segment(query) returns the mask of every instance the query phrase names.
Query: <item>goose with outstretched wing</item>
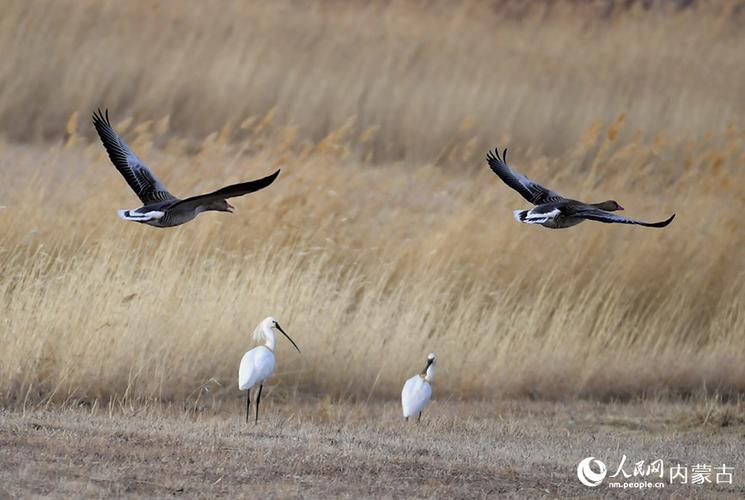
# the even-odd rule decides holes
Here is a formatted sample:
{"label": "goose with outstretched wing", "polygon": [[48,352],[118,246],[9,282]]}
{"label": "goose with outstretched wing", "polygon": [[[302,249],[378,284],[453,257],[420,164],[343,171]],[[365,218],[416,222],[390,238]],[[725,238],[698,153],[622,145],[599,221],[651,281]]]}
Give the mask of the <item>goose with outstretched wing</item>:
{"label": "goose with outstretched wing", "polygon": [[570,227],[587,220],[609,223],[633,224],[648,227],[665,227],[674,219],[675,213],[664,221],[651,223],[631,219],[612,213],[624,209],[615,200],[609,200],[599,203],[584,203],[576,200],[568,199],[553,191],[512,170],[507,164],[506,159],[507,148],[500,157],[499,150],[488,151],[486,158],[490,168],[503,182],[519,193],[528,201],[536,206],[527,210],[513,210],[514,217],[519,222],[530,224],[538,224],[548,228],[557,229]]}
{"label": "goose with outstretched wing", "polygon": [[187,198],[182,200],[171,194],[164,185],[134,153],[114,130],[109,120],[108,110],[102,113],[100,109],[92,116],[93,124],[106,150],[111,161],[144,205],[140,208],[129,210],[118,210],[118,215],[123,219],[146,224],[156,227],[173,227],[190,221],[205,211],[233,212],[234,207],[227,202],[228,198],[237,197],[260,190],[272,184],[279,174],[279,170],[264,178],[225,187],[211,193]]}

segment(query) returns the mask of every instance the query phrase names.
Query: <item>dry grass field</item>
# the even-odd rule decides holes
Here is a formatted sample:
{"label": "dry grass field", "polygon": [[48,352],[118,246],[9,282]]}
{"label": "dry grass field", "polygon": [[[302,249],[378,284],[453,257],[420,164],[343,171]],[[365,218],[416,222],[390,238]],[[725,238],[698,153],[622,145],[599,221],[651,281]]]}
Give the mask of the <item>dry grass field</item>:
{"label": "dry grass field", "polygon": [[[21,463],[27,451],[43,452],[50,472],[60,458],[39,436],[79,442],[86,461],[117,432],[138,444],[140,432],[186,456],[217,433],[231,450],[258,436],[255,446],[235,452],[245,462],[273,449],[273,432],[282,436],[279,457],[291,455],[293,439],[322,442],[340,428],[354,444],[340,446],[351,456],[379,437],[382,448],[359,464],[364,474],[387,473],[382,456],[406,470],[417,467],[418,436],[431,440],[444,431],[455,458],[428,463],[443,470],[468,464],[472,446],[496,446],[476,461],[491,478],[478,493],[530,494],[526,470],[509,468],[510,459],[530,467],[495,444],[500,436],[519,441],[552,420],[573,429],[564,441],[578,445],[593,415],[632,412],[642,428],[634,445],[640,454],[657,440],[683,439],[703,448],[706,433],[695,426],[669,428],[678,416],[697,415],[702,404],[741,416],[717,430],[712,459],[727,455],[728,438],[742,439],[742,396],[745,392],[745,127],[745,35],[740,2],[654,3],[566,2],[448,1],[104,2],[0,1],[0,277],[0,388],[2,456],[20,481],[10,493],[60,494],[87,487],[88,494],[161,495],[183,483],[173,476],[119,491],[137,453],[112,459],[121,472],[60,478],[59,490],[32,485],[37,470]],[[111,165],[88,120],[98,106],[109,108],[115,128],[176,195],[187,196],[283,170],[271,188],[235,201],[236,214],[206,214],[181,227],[160,230],[117,219],[116,208],[137,208],[137,200]],[[510,211],[528,205],[486,168],[484,153],[495,146],[509,147],[512,167],[568,196],[594,201],[616,198],[632,217],[659,221],[676,212],[676,221],[663,230],[591,223],[558,232],[516,223]],[[270,313],[278,318],[303,351],[300,355],[279,338],[277,368],[265,399],[267,419],[293,425],[246,430],[233,424],[242,404],[234,377],[255,325]],[[440,362],[434,393],[440,414],[425,430],[401,432],[394,407],[404,379],[420,368],[428,351],[437,351]],[[540,455],[546,468],[539,488],[559,497],[579,486],[564,468],[589,448],[552,459],[551,444],[526,441],[516,453]],[[417,489],[421,476],[411,476],[410,496],[465,496],[465,481]],[[259,480],[255,474],[245,483],[222,483],[227,496]],[[693,448],[664,448],[684,460],[697,460]],[[194,475],[184,491],[210,496]],[[364,493],[370,482],[364,477],[343,494]],[[463,444],[452,424],[461,423],[473,439]],[[302,483],[284,484],[288,494],[301,493]],[[623,437],[610,437],[602,446],[619,446]],[[276,456],[259,467],[279,467]],[[587,404],[596,410],[576,420]],[[323,484],[307,490],[322,497]],[[385,447],[400,440],[405,451]]]}
{"label": "dry grass field", "polygon": [[[154,407],[92,412],[75,408],[52,412],[0,413],[0,496],[124,498],[181,496],[207,498],[563,498],[572,497],[599,498],[655,496],[666,498],[743,497],[745,488],[738,466],[745,462],[741,438],[745,430],[744,405],[723,407],[714,402],[603,404],[582,401],[569,404],[522,401],[487,403],[437,401],[419,426],[404,424],[394,403],[355,404],[320,401],[289,406],[268,404],[269,415],[257,426],[245,426],[238,415],[187,412]],[[590,455],[604,458],[612,475],[624,453],[630,460],[663,458],[667,461],[735,465],[734,484],[691,485],[667,484],[664,488],[629,491],[584,487],[576,478],[576,462]]]}

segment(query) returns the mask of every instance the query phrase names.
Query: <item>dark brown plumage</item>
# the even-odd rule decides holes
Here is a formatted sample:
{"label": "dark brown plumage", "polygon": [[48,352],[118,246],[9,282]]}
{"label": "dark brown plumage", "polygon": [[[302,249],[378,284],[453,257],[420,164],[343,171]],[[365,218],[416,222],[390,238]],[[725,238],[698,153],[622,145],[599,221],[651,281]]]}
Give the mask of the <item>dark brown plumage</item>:
{"label": "dark brown plumage", "polygon": [[531,224],[538,224],[548,228],[557,229],[570,227],[578,224],[586,220],[592,220],[605,223],[614,223],[631,224],[657,228],[666,226],[674,219],[675,213],[664,221],[651,223],[630,219],[611,212],[624,209],[614,199],[599,203],[587,203],[565,198],[553,191],[512,170],[506,163],[506,148],[500,157],[499,150],[488,151],[486,158],[491,169],[506,184],[522,195],[526,200],[535,205],[533,209],[513,211],[515,219],[521,222]]}
{"label": "dark brown plumage", "polygon": [[182,200],[172,195],[163,184],[134,153],[114,130],[110,123],[107,110],[102,113],[100,109],[92,116],[93,124],[113,164],[144,205],[140,208],[132,210],[119,210],[118,214],[123,219],[142,223],[157,227],[172,227],[188,222],[204,211],[216,211],[231,212],[235,209],[227,202],[228,198],[236,197],[260,190],[270,185],[279,176],[280,170],[264,178],[228,186],[213,192],[188,198]]}

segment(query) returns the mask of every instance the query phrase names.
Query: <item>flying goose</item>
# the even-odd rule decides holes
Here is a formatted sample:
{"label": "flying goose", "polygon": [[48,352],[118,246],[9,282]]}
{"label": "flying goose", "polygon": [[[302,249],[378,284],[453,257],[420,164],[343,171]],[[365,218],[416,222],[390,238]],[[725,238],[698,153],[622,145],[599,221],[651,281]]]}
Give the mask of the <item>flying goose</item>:
{"label": "flying goose", "polygon": [[492,171],[499,176],[502,181],[522,195],[527,200],[536,207],[526,210],[513,210],[514,217],[519,222],[530,224],[538,224],[548,228],[556,229],[567,228],[578,224],[586,220],[591,220],[606,223],[617,223],[641,225],[648,227],[665,227],[674,219],[675,213],[666,220],[659,222],[651,223],[630,219],[611,212],[624,209],[616,201],[610,200],[599,203],[585,203],[563,197],[559,194],[538,184],[526,177],[510,169],[506,162],[506,148],[500,158],[499,151],[496,149],[487,153],[487,161]]}
{"label": "flying goose", "polygon": [[227,202],[227,198],[236,197],[260,190],[270,185],[279,174],[279,170],[264,178],[224,187],[214,192],[184,199],[175,198],[162,183],[134,153],[114,130],[110,123],[107,110],[103,114],[99,108],[92,118],[94,126],[113,164],[143,203],[142,207],[131,210],[117,210],[120,218],[162,228],[176,226],[190,221],[205,211],[233,212],[234,208]]}

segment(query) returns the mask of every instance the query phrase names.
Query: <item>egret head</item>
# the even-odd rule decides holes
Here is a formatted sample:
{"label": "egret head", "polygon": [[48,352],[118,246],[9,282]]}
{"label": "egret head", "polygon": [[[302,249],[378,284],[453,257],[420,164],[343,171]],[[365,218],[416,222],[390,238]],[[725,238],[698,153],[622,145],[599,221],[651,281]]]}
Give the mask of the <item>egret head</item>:
{"label": "egret head", "polygon": [[272,333],[274,328],[278,329],[292,344],[299,353],[300,351],[296,344],[282,328],[274,317],[270,316],[263,320],[253,333],[253,338],[258,341],[266,340],[268,333]]}
{"label": "egret head", "polygon": [[427,357],[427,361],[424,369],[422,372],[422,374],[426,380],[430,381],[433,377],[435,372],[436,357],[435,353],[429,353]]}

